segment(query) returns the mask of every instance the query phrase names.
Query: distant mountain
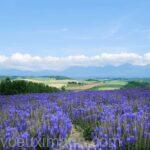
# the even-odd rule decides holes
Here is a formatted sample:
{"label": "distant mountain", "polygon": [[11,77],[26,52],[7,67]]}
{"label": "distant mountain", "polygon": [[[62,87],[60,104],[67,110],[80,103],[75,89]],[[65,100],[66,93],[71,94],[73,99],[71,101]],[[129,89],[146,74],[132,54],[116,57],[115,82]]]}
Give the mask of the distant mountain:
{"label": "distant mountain", "polygon": [[81,67],[77,66],[71,67],[63,71],[52,71],[54,70],[38,71],[35,72],[31,71],[20,71],[18,70],[0,69],[0,75],[13,76],[65,76],[77,78],[87,78],[91,77],[108,78],[120,78],[118,77],[127,78],[133,78],[140,77],[138,78],[150,77],[150,65],[144,66],[137,66],[129,64],[126,64],[115,67],[116,66],[112,66],[96,67]]}
{"label": "distant mountain", "polygon": [[104,78],[108,77],[113,78],[123,77],[130,78],[139,77],[141,78],[146,77],[150,77],[150,65],[144,66],[136,66],[128,64],[124,64],[124,65],[117,66],[117,67],[108,65],[110,66],[98,67],[72,67],[67,69],[63,71],[63,75],[67,75],[73,77],[100,77]]}
{"label": "distant mountain", "polygon": [[0,76],[55,76],[53,75],[57,74],[57,72],[52,70],[51,72],[51,70],[37,71],[24,71],[20,70],[8,69],[0,69]]}

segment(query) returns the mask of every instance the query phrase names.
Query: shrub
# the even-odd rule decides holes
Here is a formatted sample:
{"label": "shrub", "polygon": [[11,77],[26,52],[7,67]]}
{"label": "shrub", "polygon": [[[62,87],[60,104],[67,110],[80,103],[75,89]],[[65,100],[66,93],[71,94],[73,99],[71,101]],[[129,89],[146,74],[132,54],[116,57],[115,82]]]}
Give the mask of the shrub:
{"label": "shrub", "polygon": [[66,90],[64,85],[63,87],[62,85],[61,90],[64,91]]}
{"label": "shrub", "polygon": [[86,126],[88,127],[84,128],[83,133],[83,137],[86,139],[84,140],[91,141],[92,141],[92,136],[93,130],[92,126]]}

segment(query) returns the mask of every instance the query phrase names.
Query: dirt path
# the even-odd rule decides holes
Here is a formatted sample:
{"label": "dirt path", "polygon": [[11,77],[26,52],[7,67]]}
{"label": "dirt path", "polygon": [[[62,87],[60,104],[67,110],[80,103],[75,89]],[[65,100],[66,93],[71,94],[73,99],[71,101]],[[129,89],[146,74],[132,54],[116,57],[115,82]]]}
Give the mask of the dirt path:
{"label": "dirt path", "polygon": [[79,132],[76,128],[75,130],[75,126],[74,128],[73,126],[71,134],[69,138],[69,142],[71,142],[72,141],[81,145],[84,147],[90,147],[94,146],[94,143],[93,142],[85,141],[84,136],[83,138],[82,132]]}
{"label": "dirt path", "polygon": [[102,83],[98,82],[95,82],[91,83],[84,85],[70,88],[70,90],[80,91],[84,90],[88,90],[94,87],[100,86]]}
{"label": "dirt path", "polygon": [[86,85],[81,87],[81,90],[86,90],[90,89],[94,87],[100,86],[102,84],[100,83],[90,83],[92,84],[88,84]]}

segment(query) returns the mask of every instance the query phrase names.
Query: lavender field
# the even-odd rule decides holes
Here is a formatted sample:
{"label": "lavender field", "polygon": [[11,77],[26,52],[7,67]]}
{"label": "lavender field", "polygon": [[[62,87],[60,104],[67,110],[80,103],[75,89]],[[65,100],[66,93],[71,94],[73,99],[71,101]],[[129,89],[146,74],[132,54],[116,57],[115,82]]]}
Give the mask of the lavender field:
{"label": "lavender field", "polygon": [[[50,94],[32,94],[8,96],[0,96],[0,149],[8,149],[12,148],[17,149],[26,149],[30,147],[30,149],[49,149],[53,150],[57,149],[62,150],[84,150],[88,149],[95,150],[114,150],[118,149],[120,150],[124,149],[133,150],[139,149],[148,150],[150,146],[150,90],[134,89],[128,90],[100,91],[63,92]],[[86,142],[83,144],[77,143],[70,138],[73,128],[81,132]],[[93,143],[92,146],[88,146],[89,141]]]}

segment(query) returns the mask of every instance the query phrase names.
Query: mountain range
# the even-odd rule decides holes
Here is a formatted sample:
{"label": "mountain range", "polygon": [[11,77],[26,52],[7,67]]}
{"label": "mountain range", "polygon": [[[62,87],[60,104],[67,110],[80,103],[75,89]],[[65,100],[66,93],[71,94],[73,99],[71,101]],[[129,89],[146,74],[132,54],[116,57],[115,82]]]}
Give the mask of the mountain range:
{"label": "mountain range", "polygon": [[141,78],[150,77],[150,65],[143,66],[139,66],[128,64],[123,64],[125,65],[116,66],[112,66],[110,65],[102,67],[97,67],[93,66],[87,67],[74,66],[66,69],[62,71],[47,70],[43,71],[25,71],[10,69],[0,69],[0,75],[3,76],[3,75],[8,76],[50,76],[52,75],[66,76],[74,78],[89,78],[93,77],[100,78],[137,78]]}

